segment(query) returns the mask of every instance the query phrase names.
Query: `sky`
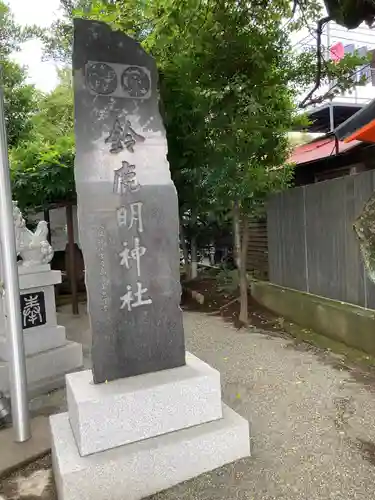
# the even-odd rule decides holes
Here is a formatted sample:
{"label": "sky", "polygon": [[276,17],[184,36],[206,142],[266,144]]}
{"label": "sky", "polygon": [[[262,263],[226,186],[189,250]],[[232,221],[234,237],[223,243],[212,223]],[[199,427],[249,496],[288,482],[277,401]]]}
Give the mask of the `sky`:
{"label": "sky", "polygon": [[[28,67],[29,79],[30,83],[34,83],[36,87],[45,92],[51,91],[57,85],[57,72],[55,63],[52,61],[42,61],[42,43],[35,39],[23,44],[21,51],[12,56],[19,63]],[[48,27],[58,16],[59,0],[6,0],[14,15],[16,22],[21,25],[30,25],[34,24],[43,27]]]}

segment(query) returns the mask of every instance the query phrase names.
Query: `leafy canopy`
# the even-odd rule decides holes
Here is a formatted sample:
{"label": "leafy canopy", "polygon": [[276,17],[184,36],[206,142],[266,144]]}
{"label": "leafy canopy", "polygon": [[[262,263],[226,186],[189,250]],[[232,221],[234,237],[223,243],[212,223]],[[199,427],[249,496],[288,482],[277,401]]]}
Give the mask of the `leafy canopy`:
{"label": "leafy canopy", "polygon": [[[183,0],[156,0],[145,3],[140,0],[121,0],[112,5],[94,1],[91,11],[78,11],[78,15],[106,21],[141,40],[144,47],[156,57],[161,73],[161,93],[169,146],[169,157],[173,176],[184,204],[193,209],[205,202],[220,201],[221,207],[227,209],[234,199],[241,199],[244,207],[251,208],[254,200],[271,188],[280,177],[273,167],[284,163],[288,155],[288,143],[285,133],[292,125],[294,118],[293,90],[289,84],[291,69],[297,65],[291,54],[288,33],[282,26],[285,15],[290,12],[289,3],[277,1],[272,11],[254,3],[242,2]],[[285,170],[282,176],[283,182],[288,177]]]}
{"label": "leafy canopy", "polygon": [[5,118],[8,139],[13,195],[19,202],[22,207],[41,206],[57,201],[74,198],[75,194],[73,170],[74,150],[73,127],[73,106],[71,84],[67,72],[61,72],[59,85],[52,93],[45,95],[35,90],[34,86],[27,84],[27,69],[11,60],[11,54],[20,49],[20,45],[32,37],[41,35],[41,31],[34,27],[22,28],[15,23],[14,18],[7,4],[0,0],[0,51],[1,83],[4,92]]}
{"label": "leafy canopy", "polygon": [[[240,200],[244,210],[251,211],[269,190],[281,188],[290,182],[291,168],[278,169],[286,161],[289,151],[287,133],[296,119],[295,107],[297,91],[310,87],[318,70],[315,52],[307,51],[299,55],[294,53],[290,44],[290,34],[321,15],[321,5],[315,1],[300,2],[295,7],[287,0],[266,1],[180,0],[121,0],[115,1],[61,0],[63,17],[54,23],[50,31],[44,35],[46,54],[59,60],[70,61],[72,38],[72,19],[74,15],[104,21],[141,41],[144,47],[156,57],[160,71],[160,84],[164,117],[168,136],[169,156],[173,178],[178,188],[182,213],[211,212],[218,204],[226,211],[234,200]],[[359,60],[353,56],[348,56],[336,66],[328,62],[320,68],[320,84],[335,77],[339,83],[337,92],[353,84],[350,73]]]}
{"label": "leafy canopy", "polygon": [[73,124],[73,104],[71,82],[68,70],[60,71],[60,83],[52,92],[40,98],[38,105],[38,111],[32,116],[30,134],[28,139],[12,149],[10,153],[11,171],[14,195],[22,207],[39,207],[75,199],[74,168],[74,156],[75,152]]}
{"label": "leafy canopy", "polygon": [[5,115],[9,146],[13,146],[26,139],[31,129],[31,116],[36,110],[38,94],[35,90],[33,86],[26,83],[27,73],[25,69],[10,59],[11,53],[20,49],[20,44],[36,34],[36,30],[32,27],[23,29],[15,23],[13,16],[7,4],[0,0],[0,84],[3,88],[4,93]]}
{"label": "leafy canopy", "polygon": [[73,171],[74,155],[74,143],[71,136],[58,138],[54,144],[46,142],[41,136],[12,150],[11,155],[11,174],[14,198],[18,201],[21,208],[28,208],[45,207],[51,204],[62,202],[75,198],[75,188]]}

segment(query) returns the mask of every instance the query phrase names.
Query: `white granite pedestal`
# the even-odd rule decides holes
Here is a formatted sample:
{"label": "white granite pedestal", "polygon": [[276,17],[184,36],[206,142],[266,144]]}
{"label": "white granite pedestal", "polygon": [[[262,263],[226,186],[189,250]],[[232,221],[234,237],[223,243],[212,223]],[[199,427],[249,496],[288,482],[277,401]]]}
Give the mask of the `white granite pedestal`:
{"label": "white granite pedestal", "polygon": [[236,460],[250,455],[249,423],[221,402],[220,373],[191,354],[187,353],[186,366],[114,381],[107,384],[93,385],[91,371],[67,375],[68,412],[50,417],[52,440],[53,465],[59,500],[138,500]]}
{"label": "white granite pedestal", "polygon": [[[21,312],[22,316],[28,385],[29,392],[31,396],[64,386],[66,374],[81,368],[83,363],[82,356],[82,346],[77,343],[67,341],[64,327],[57,324],[54,285],[61,282],[61,271],[50,270],[50,264],[34,266],[19,266],[19,275],[21,302]],[[7,331],[5,301],[0,298],[0,392],[9,393],[9,380],[8,365],[9,355],[7,339]]]}

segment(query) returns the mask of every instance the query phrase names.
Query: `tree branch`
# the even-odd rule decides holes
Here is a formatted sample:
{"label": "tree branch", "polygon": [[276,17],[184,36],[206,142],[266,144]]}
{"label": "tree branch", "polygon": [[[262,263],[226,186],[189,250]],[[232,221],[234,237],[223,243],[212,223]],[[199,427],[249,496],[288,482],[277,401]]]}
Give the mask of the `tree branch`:
{"label": "tree branch", "polygon": [[322,64],[323,58],[322,51],[321,38],[324,25],[330,21],[332,17],[328,16],[321,19],[317,22],[317,43],[316,47],[317,63],[317,68],[316,79],[315,84],[313,88],[307,95],[299,105],[300,108],[303,108],[307,106],[308,102],[314,93],[320,86],[322,71]]}

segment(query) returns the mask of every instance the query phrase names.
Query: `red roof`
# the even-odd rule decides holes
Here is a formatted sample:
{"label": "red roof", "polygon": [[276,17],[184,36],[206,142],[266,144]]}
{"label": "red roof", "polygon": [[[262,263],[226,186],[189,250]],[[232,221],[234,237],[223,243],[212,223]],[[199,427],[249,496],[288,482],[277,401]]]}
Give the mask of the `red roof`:
{"label": "red roof", "polygon": [[[314,141],[304,145],[296,147],[288,161],[298,164],[301,164],[325,158],[330,156],[335,155],[335,139],[331,137],[327,137]],[[342,141],[338,141],[339,146],[338,152],[342,153],[359,145],[362,142],[355,140],[349,143],[346,143]]]}

